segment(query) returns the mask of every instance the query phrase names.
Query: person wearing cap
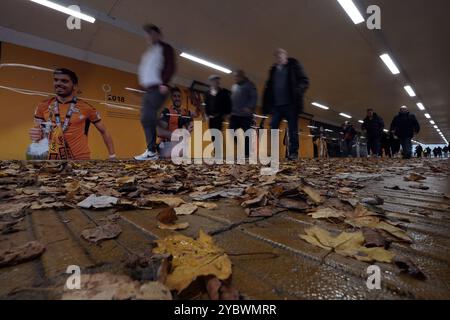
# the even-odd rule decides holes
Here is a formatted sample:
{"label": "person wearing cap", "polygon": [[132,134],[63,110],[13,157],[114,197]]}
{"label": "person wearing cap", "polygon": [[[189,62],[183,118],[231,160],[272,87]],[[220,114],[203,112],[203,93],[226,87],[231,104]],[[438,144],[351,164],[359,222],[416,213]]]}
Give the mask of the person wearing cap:
{"label": "person wearing cap", "polygon": [[263,109],[264,114],[272,114],[271,129],[278,129],[283,119],[288,120],[289,142],[289,160],[297,160],[299,147],[298,126],[298,117],[303,111],[304,95],[309,86],[309,80],[300,62],[293,58],[289,58],[287,51],[283,49],[277,49],[275,53],[276,62],[271,68],[264,92]]}
{"label": "person wearing cap", "polygon": [[209,121],[209,128],[212,129],[223,130],[223,122],[225,117],[231,113],[231,92],[226,89],[221,87],[220,84],[221,79],[218,75],[213,75],[208,78],[210,87],[209,91],[205,94],[205,112],[208,117]]}
{"label": "person wearing cap", "polygon": [[162,32],[157,26],[149,24],[143,27],[145,32],[146,39],[150,46],[142,57],[138,72],[139,84],[146,92],[143,99],[141,115],[141,122],[144,130],[147,146],[147,150],[141,155],[135,157],[136,160],[142,161],[159,159],[156,142],[157,136],[158,113],[169,95],[169,84],[173,77],[176,69],[175,50],[168,44],[162,41]]}
{"label": "person wearing cap", "polygon": [[412,138],[420,132],[420,126],[415,115],[410,113],[406,106],[402,106],[399,113],[393,120],[391,124],[390,131],[396,136],[400,139],[400,143],[402,147],[402,153],[404,159],[411,159],[412,155]]}

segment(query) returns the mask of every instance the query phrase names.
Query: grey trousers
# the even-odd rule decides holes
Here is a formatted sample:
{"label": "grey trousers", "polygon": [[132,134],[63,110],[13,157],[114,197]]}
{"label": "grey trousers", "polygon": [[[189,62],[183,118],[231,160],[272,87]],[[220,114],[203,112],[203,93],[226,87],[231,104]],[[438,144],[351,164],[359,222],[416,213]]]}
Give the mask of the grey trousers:
{"label": "grey trousers", "polygon": [[147,146],[148,151],[156,152],[157,127],[159,116],[158,118],[158,114],[167,98],[167,95],[162,95],[158,89],[152,89],[145,94],[143,98],[141,114],[141,123],[145,134]]}

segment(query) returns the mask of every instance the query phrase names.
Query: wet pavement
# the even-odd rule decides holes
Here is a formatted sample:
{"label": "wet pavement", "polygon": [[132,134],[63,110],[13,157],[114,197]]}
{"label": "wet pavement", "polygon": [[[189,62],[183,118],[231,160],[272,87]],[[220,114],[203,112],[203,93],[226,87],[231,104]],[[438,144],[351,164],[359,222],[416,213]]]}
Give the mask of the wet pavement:
{"label": "wet pavement", "polygon": [[[409,245],[395,242],[389,250],[410,257],[428,278],[424,280],[418,280],[400,272],[393,264],[378,263],[382,271],[381,290],[369,290],[366,285],[368,264],[321,249],[300,239],[306,228],[318,225],[330,231],[342,231],[344,226],[325,220],[316,220],[306,214],[292,211],[283,212],[269,218],[249,218],[237,200],[221,199],[217,210],[199,209],[194,215],[181,217],[179,222],[189,222],[191,227],[179,233],[196,238],[200,229],[212,235],[218,245],[226,251],[233,263],[233,284],[247,299],[450,299],[450,183],[448,172],[428,177],[422,184],[430,188],[426,190],[410,189],[411,182],[404,181],[403,177],[421,166],[412,167],[402,162],[396,169],[390,161],[379,172],[368,172],[366,176],[360,176],[364,188],[356,190],[358,197],[371,197],[376,194],[385,200],[383,208],[388,216],[401,220],[413,242]],[[25,217],[24,231],[7,235],[0,235],[0,251],[35,240],[39,241],[46,245],[46,252],[38,259],[12,267],[0,268],[0,299],[57,299],[68,275],[64,273],[69,265],[79,265],[85,273],[106,272],[121,273],[123,269],[123,262],[130,253],[138,254],[151,248],[153,241],[176,232],[158,229],[156,216],[161,210],[156,208],[152,210],[136,210],[119,212],[121,219],[117,222],[122,229],[121,235],[116,239],[103,242],[99,245],[92,245],[79,236],[86,228],[98,226],[107,217],[114,214],[116,210],[94,211],[77,209],[36,211]],[[326,164],[334,165],[341,160],[311,162],[314,166]],[[350,160],[345,160],[348,165],[347,174],[353,174]],[[193,296],[195,300],[205,296]],[[387,189],[396,186],[398,190]]]}

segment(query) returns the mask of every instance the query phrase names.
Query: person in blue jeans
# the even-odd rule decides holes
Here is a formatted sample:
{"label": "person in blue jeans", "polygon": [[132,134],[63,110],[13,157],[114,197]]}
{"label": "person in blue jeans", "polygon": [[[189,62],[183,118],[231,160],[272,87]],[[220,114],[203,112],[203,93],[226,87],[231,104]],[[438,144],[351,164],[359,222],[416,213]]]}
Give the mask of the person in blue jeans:
{"label": "person in blue jeans", "polygon": [[264,114],[272,114],[271,129],[279,129],[282,119],[288,120],[289,144],[289,160],[298,160],[299,141],[298,120],[299,114],[303,112],[303,105],[304,95],[309,86],[309,80],[304,71],[303,67],[298,60],[289,57],[287,51],[283,49],[277,49],[275,53],[276,63],[272,66],[264,92],[263,109]]}
{"label": "person in blue jeans", "polygon": [[412,155],[412,138],[420,132],[420,126],[415,115],[410,113],[406,106],[402,106],[398,115],[393,119],[390,130],[399,138],[402,147],[404,159],[411,159]]}

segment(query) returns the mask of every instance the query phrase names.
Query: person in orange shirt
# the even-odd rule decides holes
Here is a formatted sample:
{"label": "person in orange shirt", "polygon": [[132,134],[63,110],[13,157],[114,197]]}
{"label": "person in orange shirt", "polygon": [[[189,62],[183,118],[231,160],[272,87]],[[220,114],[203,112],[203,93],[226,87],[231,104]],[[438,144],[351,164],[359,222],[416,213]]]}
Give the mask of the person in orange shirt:
{"label": "person in orange shirt", "polygon": [[102,122],[99,114],[93,106],[75,96],[76,89],[78,85],[78,77],[73,71],[61,68],[54,71],[54,86],[56,97],[42,102],[37,107],[35,113],[35,120],[36,126],[30,130],[29,134],[32,141],[37,142],[43,138],[43,132],[42,127],[45,122],[52,121],[53,127],[49,140],[49,160],[90,160],[90,152],[88,144],[88,131],[91,123],[95,126],[102,136],[109,153],[109,159],[116,159],[112,137],[108,132]]}

